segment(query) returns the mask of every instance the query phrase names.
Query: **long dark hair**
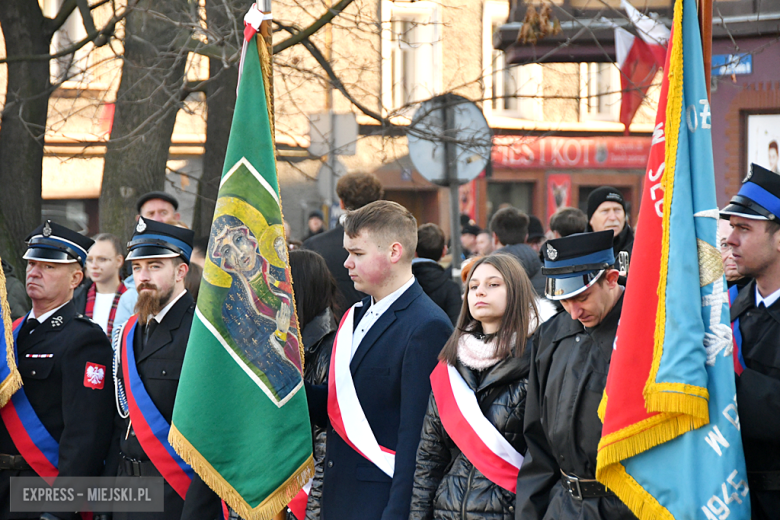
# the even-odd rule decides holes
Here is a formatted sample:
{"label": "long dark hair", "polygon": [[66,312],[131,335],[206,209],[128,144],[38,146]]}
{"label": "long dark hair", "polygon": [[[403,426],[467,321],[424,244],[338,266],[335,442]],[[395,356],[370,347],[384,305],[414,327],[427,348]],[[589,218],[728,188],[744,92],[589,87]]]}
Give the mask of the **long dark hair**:
{"label": "long dark hair", "polygon": [[508,254],[494,254],[475,261],[471,267],[465,284],[466,292],[455,330],[441,351],[439,359],[451,365],[456,365],[459,339],[462,334],[482,333],[482,324],[471,315],[468,302],[468,292],[471,279],[475,271],[480,265],[487,264],[496,268],[504,279],[507,299],[506,308],[498,332],[494,335],[497,342],[497,355],[503,359],[512,355],[518,357],[522,355],[531,324],[538,321],[538,310],[535,299],[535,292],[524,269],[514,257]]}
{"label": "long dark hair", "polygon": [[299,325],[301,332],[317,315],[329,308],[337,314],[339,294],[336,283],[322,256],[315,252],[307,250],[294,250],[289,252],[289,259]]}
{"label": "long dark hair", "polygon": [[191,262],[186,276],[184,281],[185,287],[196,302],[197,300],[202,277],[203,271],[201,267],[195,263]]}

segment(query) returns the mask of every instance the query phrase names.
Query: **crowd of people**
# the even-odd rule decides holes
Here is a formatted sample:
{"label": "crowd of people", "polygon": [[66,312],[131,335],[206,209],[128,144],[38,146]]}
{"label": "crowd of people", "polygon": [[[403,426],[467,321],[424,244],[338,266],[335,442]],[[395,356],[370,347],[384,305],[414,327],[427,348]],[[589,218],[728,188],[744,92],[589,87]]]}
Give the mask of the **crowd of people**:
{"label": "crowd of people", "polygon": [[[452,276],[447,236],[436,223],[419,224],[405,207],[384,199],[381,183],[370,173],[341,176],[336,187],[344,217],[328,231],[321,212],[309,214],[309,236],[288,253],[304,357],[303,372],[314,443],[315,474],[308,495],[306,520],[635,519],[621,499],[594,478],[601,425],[597,411],[603,395],[622,305],[634,233],[621,190],[606,186],[594,190],[587,199],[587,211],[562,207],[550,218],[547,233],[539,219],[510,206],[497,210],[484,230],[465,218],[459,236],[464,254],[460,284]],[[16,280],[10,264],[3,263],[22,387],[14,396],[15,411],[4,410],[0,434],[0,519],[74,519],[80,516],[58,512],[16,513],[9,510],[10,477],[34,475],[164,477],[164,511],[159,513],[113,513],[115,519],[218,519],[226,514],[218,497],[195,475],[183,489],[159,460],[151,439],[167,439],[202,270],[210,249],[208,238],[197,239],[180,221],[177,200],[168,193],[152,192],[139,198],[133,237],[125,248],[114,235],[102,233],[90,239],[49,220],[30,233],[27,243],[25,283]],[[780,359],[774,334],[780,327],[780,176],[754,165],[740,192],[721,213],[720,246],[732,302],[731,316],[741,334],[744,371],[735,378],[754,520],[777,518],[780,505],[780,430],[777,395],[780,391]],[[228,263],[241,261],[246,253],[235,239],[214,251]]]}

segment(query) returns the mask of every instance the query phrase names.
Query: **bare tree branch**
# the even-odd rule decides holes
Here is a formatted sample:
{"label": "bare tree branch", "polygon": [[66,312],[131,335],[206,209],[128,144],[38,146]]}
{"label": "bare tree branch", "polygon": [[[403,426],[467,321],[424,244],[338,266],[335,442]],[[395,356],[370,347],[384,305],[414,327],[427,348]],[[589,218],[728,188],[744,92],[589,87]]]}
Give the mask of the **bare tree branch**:
{"label": "bare tree branch", "polygon": [[[285,42],[295,39],[307,49],[312,56],[323,69],[326,73],[332,85],[360,111],[379,122],[382,127],[389,127],[394,126],[389,120],[383,117],[379,113],[372,110],[353,97],[349,92],[333,70],[329,62],[308,36],[300,37],[304,32],[309,30],[312,26],[303,31],[296,33],[295,28],[283,24],[279,22],[274,23],[292,35]],[[274,53],[278,52],[275,45]]]}
{"label": "bare tree branch", "polygon": [[60,29],[70,15],[77,7],[77,0],[65,0],[62,4],[56,16],[52,19],[45,19],[45,29],[48,34],[54,34],[59,29]]}
{"label": "bare tree branch", "polygon": [[[273,47],[273,54],[277,54],[295,45],[303,43],[342,12],[346,8],[355,0],[341,0],[339,3],[328,9],[326,13],[306,28],[293,30],[276,21],[274,23],[289,32],[291,36]],[[189,37],[190,41],[173,42],[181,47],[209,58],[224,59],[225,54],[229,55],[228,61],[232,63],[238,60],[240,49],[222,41],[214,44],[206,44],[195,38]]]}
{"label": "bare tree branch", "polygon": [[97,32],[91,13],[92,6],[90,7],[87,0],[76,0],[77,2],[78,8],[82,18],[84,26],[88,35],[91,35]]}
{"label": "bare tree branch", "polygon": [[300,43],[314,35],[317,31],[327,24],[343,11],[347,7],[355,0],[340,0],[337,4],[328,9],[328,11],[317,20],[305,29],[293,35],[289,38],[273,46],[273,54],[276,54],[288,48]]}
{"label": "bare tree branch", "polygon": [[[46,54],[8,57],[0,59],[0,64],[28,61],[47,61],[70,55],[92,42],[97,46],[101,46],[108,42],[109,38],[114,35],[116,24],[125,18],[132,7],[128,5],[121,15],[115,14],[106,24],[101,30],[87,36],[83,39],[53,54]],[[103,4],[108,2],[108,0],[102,0],[99,4]],[[139,0],[135,0],[129,3],[134,5]],[[73,0],[74,7],[77,0]]]}
{"label": "bare tree branch", "polygon": [[[71,14],[78,8],[81,12],[88,34],[90,33],[88,23],[91,24],[94,31],[94,24],[90,16],[86,16],[90,11],[99,7],[109,2],[111,0],[100,0],[92,5],[88,5],[88,0],[65,0],[62,4],[56,16],[51,19],[45,19],[45,29],[48,34],[53,34],[61,28]],[[83,1],[84,6],[80,5]]]}

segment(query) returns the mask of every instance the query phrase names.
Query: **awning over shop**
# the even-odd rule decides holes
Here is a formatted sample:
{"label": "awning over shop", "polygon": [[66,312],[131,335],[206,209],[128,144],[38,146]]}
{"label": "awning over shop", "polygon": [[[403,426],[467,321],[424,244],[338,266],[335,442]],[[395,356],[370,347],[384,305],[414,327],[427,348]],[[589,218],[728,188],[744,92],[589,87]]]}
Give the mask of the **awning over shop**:
{"label": "awning over shop", "polygon": [[[614,25],[620,26],[632,31],[625,14],[617,0],[603,0],[598,2],[583,0],[559,0],[551,4],[553,16],[560,22],[561,32],[556,35],[546,35],[534,44],[520,41],[519,36],[529,3],[538,8],[538,2],[523,0],[517,2],[506,24],[502,25],[493,36],[494,48],[506,51],[506,64],[523,64],[541,62],[615,62]],[[776,2],[758,6],[751,0],[734,0],[727,2],[718,2],[718,11],[713,19],[713,40],[775,35],[780,35],[780,10]],[[632,0],[631,4],[642,12],[657,16],[667,27],[671,27],[672,0]]]}

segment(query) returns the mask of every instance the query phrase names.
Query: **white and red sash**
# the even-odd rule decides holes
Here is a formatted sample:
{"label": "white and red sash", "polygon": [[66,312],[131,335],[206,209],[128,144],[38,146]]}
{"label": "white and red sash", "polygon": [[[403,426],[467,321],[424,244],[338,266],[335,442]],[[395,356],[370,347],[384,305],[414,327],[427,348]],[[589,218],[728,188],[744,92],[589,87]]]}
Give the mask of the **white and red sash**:
{"label": "white and red sash", "polygon": [[359,401],[350,370],[354,324],[354,306],[346,312],[342,319],[334,341],[329,372],[328,391],[328,414],[332,427],[346,443],[392,478],[394,473],[395,452],[379,445]]}
{"label": "white and red sash", "polygon": [[519,453],[484,415],[479,406],[476,396],[456,368],[442,361],[436,367],[430,377],[434,397],[442,424],[448,435],[472,464],[493,483],[516,494],[518,473],[524,457]]}

